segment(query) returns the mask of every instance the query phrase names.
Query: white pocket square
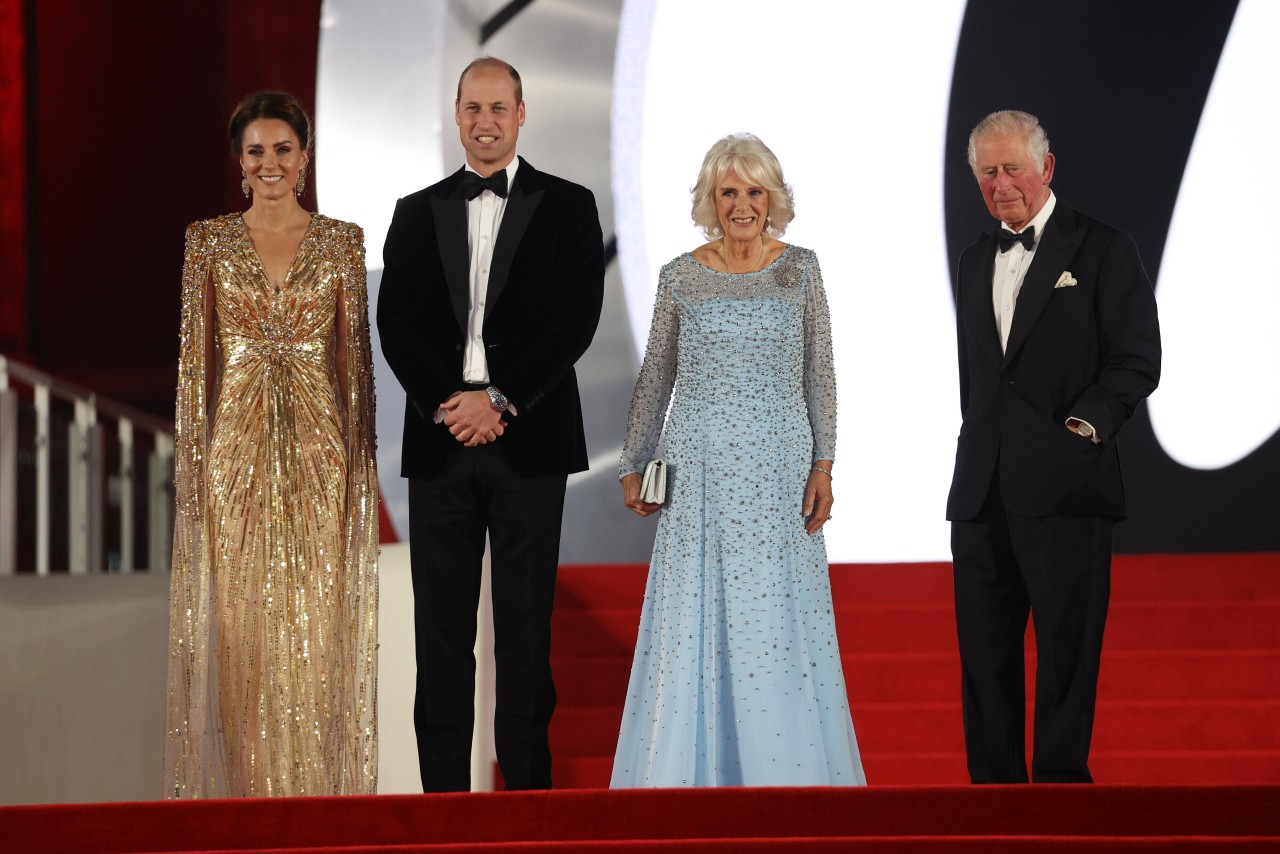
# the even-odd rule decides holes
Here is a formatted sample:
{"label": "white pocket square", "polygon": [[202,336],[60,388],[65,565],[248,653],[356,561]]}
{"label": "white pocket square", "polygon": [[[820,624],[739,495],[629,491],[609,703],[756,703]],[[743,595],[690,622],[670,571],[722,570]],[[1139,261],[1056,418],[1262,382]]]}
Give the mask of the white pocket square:
{"label": "white pocket square", "polygon": [[1077,281],[1072,275],[1070,271],[1063,271],[1054,287],[1059,288],[1072,287],[1077,285]]}

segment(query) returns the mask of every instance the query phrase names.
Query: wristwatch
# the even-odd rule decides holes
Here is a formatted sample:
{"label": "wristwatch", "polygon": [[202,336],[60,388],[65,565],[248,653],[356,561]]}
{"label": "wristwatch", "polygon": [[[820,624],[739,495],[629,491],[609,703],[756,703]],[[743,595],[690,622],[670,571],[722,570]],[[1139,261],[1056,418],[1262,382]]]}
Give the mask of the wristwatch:
{"label": "wristwatch", "polygon": [[490,399],[492,408],[496,411],[503,412],[508,409],[509,402],[506,396],[498,389],[491,385],[485,389]]}
{"label": "wristwatch", "polygon": [[1095,435],[1095,429],[1088,423],[1075,418],[1075,424],[1071,429],[1080,436],[1089,439],[1093,439]]}

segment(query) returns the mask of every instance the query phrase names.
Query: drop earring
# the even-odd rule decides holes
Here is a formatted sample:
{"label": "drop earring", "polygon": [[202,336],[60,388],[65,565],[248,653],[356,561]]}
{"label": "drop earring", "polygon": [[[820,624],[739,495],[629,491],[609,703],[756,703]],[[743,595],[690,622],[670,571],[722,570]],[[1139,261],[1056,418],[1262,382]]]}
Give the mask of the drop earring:
{"label": "drop earring", "polygon": [[245,197],[247,198],[251,196],[251,189],[246,175],[242,169],[242,176],[241,189]]}
{"label": "drop earring", "polygon": [[300,198],[304,193],[306,181],[306,166],[299,170],[298,177],[295,187],[295,195]]}

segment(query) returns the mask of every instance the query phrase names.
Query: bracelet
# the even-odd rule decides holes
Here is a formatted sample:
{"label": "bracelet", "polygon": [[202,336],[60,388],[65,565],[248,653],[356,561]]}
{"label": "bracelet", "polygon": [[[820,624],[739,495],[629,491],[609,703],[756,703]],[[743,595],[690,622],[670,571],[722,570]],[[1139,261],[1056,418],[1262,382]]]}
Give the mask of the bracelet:
{"label": "bracelet", "polygon": [[828,477],[834,479],[831,471],[815,465],[811,467],[811,471],[815,471],[823,473],[827,475]]}

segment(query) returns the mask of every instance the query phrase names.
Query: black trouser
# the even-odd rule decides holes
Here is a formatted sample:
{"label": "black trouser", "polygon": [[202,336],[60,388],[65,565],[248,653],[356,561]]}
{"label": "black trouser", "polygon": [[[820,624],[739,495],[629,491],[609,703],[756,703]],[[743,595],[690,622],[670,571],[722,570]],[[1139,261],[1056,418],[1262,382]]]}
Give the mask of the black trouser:
{"label": "black trouser", "polygon": [[1036,692],[1032,778],[1035,782],[1092,782],[1088,764],[1103,635],[1109,599],[1112,519],[1063,515],[1032,517],[1007,512],[994,485],[978,518],[952,524],[955,602],[962,673],[962,697],[968,770],[973,783],[1026,783],[1025,736],[1024,636],[1029,612],[1034,618],[1037,653]]}
{"label": "black trouser", "polygon": [[476,622],[486,530],[490,543],[496,674],[495,746],[506,789],[551,788],[551,769],[547,732],[556,701],[549,660],[552,612],[566,476],[524,477],[512,470],[499,441],[454,454],[438,477],[409,481],[411,566],[415,605],[417,680],[414,719],[424,792],[470,790],[470,758],[474,720]]}

